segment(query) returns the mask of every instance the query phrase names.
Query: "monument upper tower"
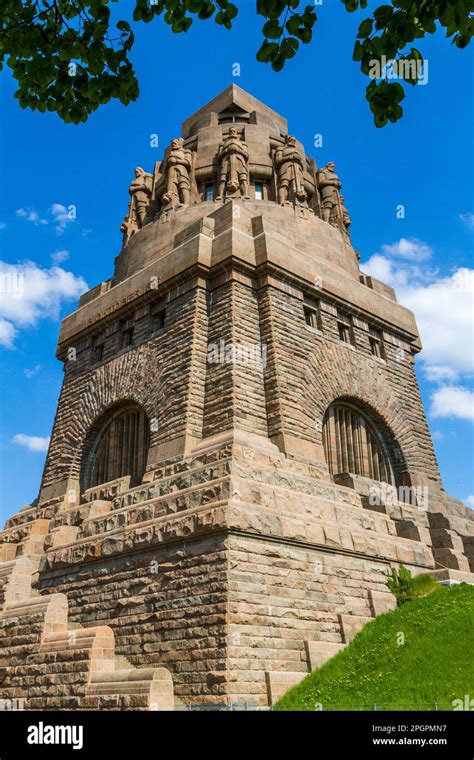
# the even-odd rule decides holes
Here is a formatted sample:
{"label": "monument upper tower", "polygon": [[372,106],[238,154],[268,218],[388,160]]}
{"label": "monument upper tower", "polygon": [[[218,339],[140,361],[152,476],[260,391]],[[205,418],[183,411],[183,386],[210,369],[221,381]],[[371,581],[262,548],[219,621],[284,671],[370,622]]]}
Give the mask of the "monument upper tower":
{"label": "monument upper tower", "polygon": [[[341,184],[332,164],[318,172],[315,161],[307,157],[303,145],[289,133],[285,119],[237,86],[232,85],[183,123],[182,137],[174,139],[166,150],[162,161],[158,161],[149,173],[138,167],[129,190],[131,198],[128,211],[123,223],[124,247],[116,263],[115,281],[123,279],[156,257],[166,255],[174,241],[168,239],[191,222],[210,215],[223,203],[230,201],[259,202],[254,208],[263,209],[265,203],[274,216],[297,231],[305,229],[318,241],[330,236],[331,231],[321,227],[317,235],[317,220],[323,219],[343,235],[332,234],[330,247],[322,244],[320,254],[332,267],[341,267],[358,278],[357,258],[351,247],[349,233],[350,219],[341,199]],[[296,224],[288,217],[290,209],[294,218],[308,220],[306,225]],[[136,230],[145,230],[138,238],[134,239]],[[283,212],[275,208],[275,204],[285,207]]]}
{"label": "monument upper tower", "polygon": [[[347,643],[362,624],[391,605],[385,579],[402,562],[416,572],[428,569],[452,580],[471,579],[474,568],[472,513],[446,494],[442,484],[414,372],[414,357],[421,347],[413,314],[397,302],[392,288],[360,271],[338,168],[331,162],[319,168],[279,114],[233,84],[183,122],[182,136],[173,139],[155,166],[135,168],[113,276],[83,295],[78,308],[62,322],[57,355],[64,363],[65,375],[37,503],[11,517],[0,537],[0,579],[4,579],[3,616],[15,622],[4,628],[4,693],[27,696],[33,682],[39,695],[33,706],[135,707],[170,706],[173,691],[184,703],[241,701],[264,706]],[[45,651],[55,651],[66,672],[77,670],[75,680],[51,674]],[[127,676],[117,672],[119,657],[126,658]],[[96,653],[108,645],[105,663]],[[28,646],[20,645],[29,627]]]}

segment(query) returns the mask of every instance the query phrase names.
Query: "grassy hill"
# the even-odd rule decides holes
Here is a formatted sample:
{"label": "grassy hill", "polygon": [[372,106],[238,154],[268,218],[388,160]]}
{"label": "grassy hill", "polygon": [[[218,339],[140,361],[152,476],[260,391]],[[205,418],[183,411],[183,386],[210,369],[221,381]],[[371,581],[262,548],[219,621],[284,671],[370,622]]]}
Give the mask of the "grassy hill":
{"label": "grassy hill", "polygon": [[318,702],[324,710],[353,710],[380,709],[437,709],[453,710],[453,700],[462,699],[467,695],[474,700],[474,586],[462,584],[451,588],[442,587],[428,596],[409,602],[392,612],[379,616],[364,627],[351,644],[289,691],[273,708],[277,710],[315,710]]}

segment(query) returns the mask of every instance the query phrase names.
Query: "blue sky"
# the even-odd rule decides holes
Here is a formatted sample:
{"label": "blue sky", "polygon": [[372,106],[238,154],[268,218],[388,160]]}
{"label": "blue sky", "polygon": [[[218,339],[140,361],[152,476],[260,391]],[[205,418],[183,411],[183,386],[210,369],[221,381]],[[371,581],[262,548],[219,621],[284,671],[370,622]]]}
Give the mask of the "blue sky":
{"label": "blue sky", "polygon": [[[449,493],[474,505],[472,401],[473,388],[472,273],[473,210],[472,175],[472,52],[455,50],[441,32],[417,45],[429,61],[429,84],[408,90],[403,121],[377,131],[364,96],[366,81],[351,58],[356,28],[366,13],[348,15],[338,0],[328,0],[319,7],[315,39],[277,74],[255,60],[262,24],[251,1],[237,3],[242,10],[231,33],[210,22],[196,22],[186,35],[174,36],[161,20],[135,25],[136,41],[132,56],[142,91],[139,100],[126,108],[115,102],[102,107],[84,126],[64,125],[56,115],[22,111],[12,97],[15,85],[6,72],[1,79],[3,119],[0,129],[0,156],[4,179],[0,200],[0,257],[7,271],[24,273],[28,297],[5,303],[0,312],[0,345],[3,363],[0,451],[0,522],[37,496],[45,456],[44,441],[50,434],[62,379],[62,367],[54,356],[61,317],[73,309],[80,291],[110,277],[122,241],[119,229],[128,201],[127,189],[136,165],[151,169],[172,137],[179,135],[182,121],[233,81],[288,118],[290,131],[299,137],[320,166],[334,159],[352,219],[352,237],[367,270],[396,286],[400,300],[416,311],[426,350],[417,360],[417,372],[443,478]],[[119,2],[120,17],[131,18],[131,3]],[[159,134],[159,149],[150,147],[150,134]],[[315,133],[323,135],[323,147],[313,148]],[[241,77],[232,77],[232,64],[240,63]],[[396,218],[397,205],[405,206],[405,219]],[[74,205],[77,219],[71,220],[64,211]]]}

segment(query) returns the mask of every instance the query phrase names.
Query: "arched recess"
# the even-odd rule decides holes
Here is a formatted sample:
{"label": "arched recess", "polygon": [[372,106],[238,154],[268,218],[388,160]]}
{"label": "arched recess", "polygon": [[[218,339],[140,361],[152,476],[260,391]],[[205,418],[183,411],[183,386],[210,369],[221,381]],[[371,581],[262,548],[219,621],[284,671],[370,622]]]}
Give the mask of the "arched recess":
{"label": "arched recess", "polygon": [[132,486],[140,484],[146,468],[150,439],[150,429],[147,415],[143,407],[133,401],[121,401],[108,408],[94,422],[87,433],[82,460],[81,473],[81,491],[130,474]]}
{"label": "arched recess", "polygon": [[357,475],[396,486],[410,486],[411,482],[405,460],[400,447],[392,431],[381,417],[367,404],[351,398],[339,398],[332,402],[326,411],[323,420],[323,446],[328,469],[333,476],[345,473]]}

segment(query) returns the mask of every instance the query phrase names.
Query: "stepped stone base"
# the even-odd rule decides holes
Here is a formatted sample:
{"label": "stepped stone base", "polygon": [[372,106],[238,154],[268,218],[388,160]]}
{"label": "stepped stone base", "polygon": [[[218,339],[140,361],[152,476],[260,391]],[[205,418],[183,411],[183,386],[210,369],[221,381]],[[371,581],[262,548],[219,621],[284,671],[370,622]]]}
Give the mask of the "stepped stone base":
{"label": "stepped stone base", "polygon": [[474,570],[474,512],[445,495],[412,363],[421,346],[413,313],[398,303],[393,288],[360,271],[333,167],[318,168],[297,139],[288,140],[288,121],[233,84],[183,123],[183,143],[173,141],[150,175],[137,168],[113,277],[82,295],[79,307],[62,321],[56,356],[64,363],[64,378],[37,502],[10,518],[0,536],[0,697],[25,699],[27,708],[141,709],[171,708],[174,698],[192,706],[238,702],[264,709],[331,653],[346,645],[366,621],[394,606],[385,581],[402,562],[415,573],[440,570],[469,578]]}
{"label": "stepped stone base", "polygon": [[173,693],[183,703],[246,701],[263,708],[352,639],[367,620],[394,607],[386,586],[387,577],[401,561],[416,572],[436,570],[431,545],[400,536],[396,524],[399,513],[421,527],[428,523],[427,513],[404,503],[388,514],[366,508],[358,491],[329,481],[318,466],[288,458],[266,440],[245,433],[208,441],[193,454],[172,460],[147,474],[147,482],[132,489],[109,489],[116,495],[86,494],[84,502],[73,506],[60,499],[20,512],[8,521],[1,546],[2,652],[0,667],[7,670],[0,697],[25,697],[30,708],[145,709],[173,707]]}
{"label": "stepped stone base", "polygon": [[314,671],[320,667],[339,652],[346,645],[332,642],[314,641],[306,641],[306,647],[308,659],[308,666],[310,671]]}
{"label": "stepped stone base", "polygon": [[21,557],[13,561],[0,563],[0,575],[3,579],[1,599],[3,603],[0,613],[0,665],[2,698],[13,704],[19,701],[23,709],[55,710],[60,709],[126,709],[145,710],[172,709],[174,705],[172,680],[169,671],[164,668],[119,669],[115,657],[115,641],[113,629],[105,625],[82,628],[68,625],[68,601],[65,594],[55,593],[44,595],[35,594],[31,586],[34,563],[27,558]]}

